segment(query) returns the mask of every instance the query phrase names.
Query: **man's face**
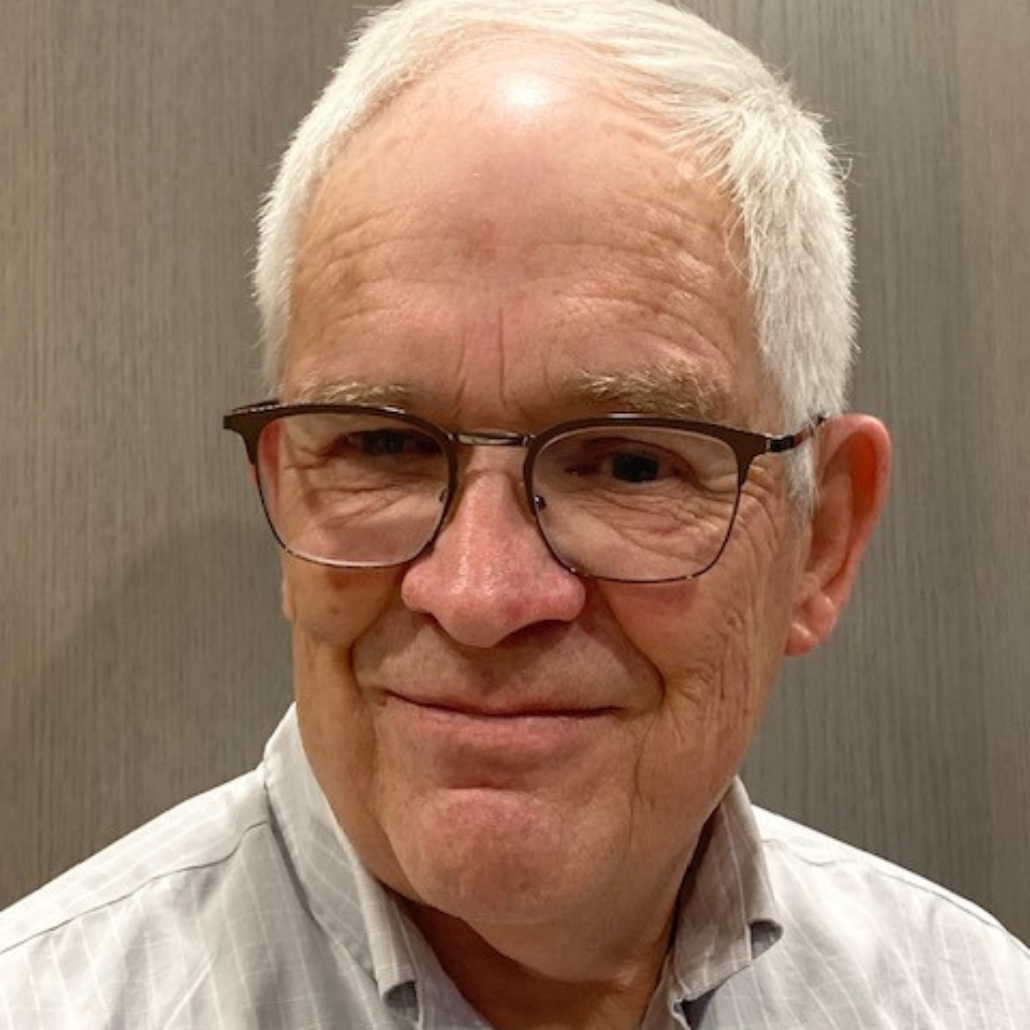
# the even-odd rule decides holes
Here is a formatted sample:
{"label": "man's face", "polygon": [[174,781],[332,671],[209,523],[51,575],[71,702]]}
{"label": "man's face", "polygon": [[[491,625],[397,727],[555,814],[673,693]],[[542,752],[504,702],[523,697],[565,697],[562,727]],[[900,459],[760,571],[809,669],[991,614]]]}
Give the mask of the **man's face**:
{"label": "man's face", "polygon": [[[521,486],[521,451],[479,447],[467,453],[455,507],[431,550],[403,569],[339,571],[284,557],[284,610],[292,624],[298,716],[310,762],[340,822],[373,872],[408,898],[481,927],[558,925],[592,911],[613,922],[670,904],[703,825],[736,770],[784,650],[801,548],[779,458],[761,458],[752,469],[729,545],[717,565],[698,580],[659,585],[629,585],[580,579],[557,564],[536,532]],[[685,183],[646,126],[604,94],[575,60],[511,52],[464,57],[394,102],[351,142],[313,201],[298,255],[283,399],[392,399],[448,428],[537,431],[556,422],[628,408],[690,414],[764,431],[784,431],[757,365],[741,247],[726,198],[704,179]]]}

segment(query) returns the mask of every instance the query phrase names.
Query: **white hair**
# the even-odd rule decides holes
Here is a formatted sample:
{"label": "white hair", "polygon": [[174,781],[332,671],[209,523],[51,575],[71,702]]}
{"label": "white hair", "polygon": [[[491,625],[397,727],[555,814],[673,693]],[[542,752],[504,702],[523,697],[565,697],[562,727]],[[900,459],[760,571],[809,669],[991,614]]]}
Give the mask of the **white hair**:
{"label": "white hair", "polygon": [[[270,388],[278,388],[289,319],[292,278],[301,224],[318,185],[347,140],[405,88],[426,78],[457,53],[497,39],[500,33],[519,32],[592,54],[604,62],[617,89],[664,131],[670,156],[697,163],[730,192],[746,244],[748,286],[754,310],[760,365],[782,408],[785,428],[792,432],[817,417],[842,410],[855,344],[851,234],[842,176],[817,119],[794,102],[789,86],[772,73],[754,54],[695,15],[659,0],[405,0],[366,19],[346,58],[294,136],[262,212],[254,283],[262,320],[265,377]],[[812,497],[811,459],[805,454],[791,465],[792,489],[799,501]]]}

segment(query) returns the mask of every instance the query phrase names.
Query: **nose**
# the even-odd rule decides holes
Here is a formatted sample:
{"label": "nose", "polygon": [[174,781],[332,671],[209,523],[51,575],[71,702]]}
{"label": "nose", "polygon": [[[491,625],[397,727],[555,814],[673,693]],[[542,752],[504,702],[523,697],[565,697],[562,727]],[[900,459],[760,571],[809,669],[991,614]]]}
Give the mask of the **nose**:
{"label": "nose", "polygon": [[586,600],[584,582],[557,562],[544,543],[526,506],[521,487],[509,471],[496,467],[477,467],[474,461],[465,471],[462,491],[454,503],[449,519],[430,548],[407,569],[402,580],[402,599],[409,609],[432,617],[456,642],[472,647],[489,648],[531,625],[547,622],[570,622],[578,617]]}

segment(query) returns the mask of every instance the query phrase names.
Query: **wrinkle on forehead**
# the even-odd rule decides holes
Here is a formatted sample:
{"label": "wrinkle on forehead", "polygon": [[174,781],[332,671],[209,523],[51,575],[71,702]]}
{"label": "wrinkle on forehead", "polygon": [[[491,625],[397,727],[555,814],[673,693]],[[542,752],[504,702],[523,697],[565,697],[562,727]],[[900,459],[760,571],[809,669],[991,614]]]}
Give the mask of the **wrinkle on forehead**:
{"label": "wrinkle on forehead", "polygon": [[554,64],[552,54],[532,57],[529,69],[502,62],[466,81],[458,66],[413,86],[350,140],[321,185],[304,227],[294,282],[284,388],[291,396],[404,406],[466,425],[482,416],[532,422],[600,410],[640,411],[713,421],[742,411],[729,401],[752,388],[753,316],[745,280],[743,236],[732,230],[733,206],[719,184],[670,159],[651,127],[630,115],[609,90]]}
{"label": "wrinkle on forehead", "polygon": [[386,122],[376,122],[329,178],[308,220],[294,280],[290,336],[345,338],[350,323],[402,314],[410,287],[427,287],[426,296],[455,286],[463,299],[478,291],[488,303],[495,289],[513,299],[529,289],[543,289],[578,306],[621,305],[663,321],[670,334],[716,338],[727,335],[751,342],[751,326],[741,236],[726,231],[733,212],[728,200],[711,182],[703,190],[682,179],[652,146],[624,169],[616,187],[599,187],[589,161],[574,180],[552,169],[538,182],[538,163],[561,162],[561,153],[548,157],[547,141],[514,161],[525,175],[516,192],[493,180],[480,163],[500,160],[498,154],[476,154],[470,164],[452,163],[451,147],[431,154],[432,174],[405,156],[402,189],[384,185],[382,169],[398,161],[397,140],[390,140]]}
{"label": "wrinkle on forehead", "polygon": [[380,217],[373,221],[381,232],[370,235],[365,246],[353,238],[362,222],[329,227],[309,251],[310,261],[299,277],[301,303],[293,327],[309,343],[319,339],[342,346],[370,331],[413,339],[426,332],[429,339],[440,338],[434,323],[444,311],[481,309],[474,326],[466,325],[462,336],[491,324],[518,326],[520,306],[539,291],[551,297],[559,337],[564,319],[596,320],[598,330],[611,337],[640,326],[686,344],[732,339],[751,342],[750,305],[729,261],[709,259],[722,242],[711,223],[686,217],[681,231],[706,242],[704,259],[697,256],[697,246],[677,246],[681,238],[670,229],[664,232],[626,227],[603,238],[588,226],[579,238],[541,240],[525,245],[496,243],[485,254],[456,229],[441,234],[400,224],[395,235],[384,236],[391,228]]}

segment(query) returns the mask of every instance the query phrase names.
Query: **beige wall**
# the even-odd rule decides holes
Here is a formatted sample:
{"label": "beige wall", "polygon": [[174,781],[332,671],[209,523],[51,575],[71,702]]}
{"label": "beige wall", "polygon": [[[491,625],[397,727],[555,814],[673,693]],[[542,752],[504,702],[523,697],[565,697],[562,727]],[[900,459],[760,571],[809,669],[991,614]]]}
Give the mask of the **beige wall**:
{"label": "beige wall", "polygon": [[[0,648],[0,905],[179,799],[252,765],[289,694],[286,639],[276,611],[276,559],[246,484],[236,443],[218,429],[222,410],[255,397],[255,322],[246,293],[255,207],[283,142],[340,52],[350,5],[340,0],[0,0]],[[824,653],[789,666],[748,769],[752,791],[764,802],[927,873],[994,909],[1017,933],[1030,937],[1030,758],[1030,625],[1030,464],[1023,459],[1030,364],[1030,204],[1027,200],[1030,6],[1013,0],[706,0],[697,8],[793,73],[805,98],[828,114],[853,166],[865,351],[854,401],[888,421],[897,443],[897,476],[892,504],[848,617]]]}

